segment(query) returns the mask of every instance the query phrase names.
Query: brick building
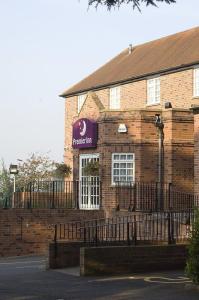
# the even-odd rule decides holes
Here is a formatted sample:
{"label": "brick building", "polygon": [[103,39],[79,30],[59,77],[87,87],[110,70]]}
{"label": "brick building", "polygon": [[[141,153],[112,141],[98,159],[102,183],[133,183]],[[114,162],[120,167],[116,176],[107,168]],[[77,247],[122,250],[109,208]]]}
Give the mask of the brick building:
{"label": "brick building", "polygon": [[[71,166],[73,170],[72,180],[80,180],[79,203],[81,209],[97,209],[101,207],[108,211],[117,206],[116,191],[119,182],[123,186],[136,182],[158,182],[171,183],[178,190],[186,192],[193,192],[194,164],[194,125],[193,114],[189,107],[198,104],[199,92],[199,26],[192,29],[137,46],[131,46],[92,74],[64,92],[61,96],[65,98],[65,162]],[[85,174],[84,169],[89,161],[99,161],[99,174],[92,176]]]}

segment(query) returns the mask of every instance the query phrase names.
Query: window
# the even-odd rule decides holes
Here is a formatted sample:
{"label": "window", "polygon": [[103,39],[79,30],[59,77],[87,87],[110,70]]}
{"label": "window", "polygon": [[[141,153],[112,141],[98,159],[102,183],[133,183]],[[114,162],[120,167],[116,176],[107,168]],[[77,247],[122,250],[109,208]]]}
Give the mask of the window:
{"label": "window", "polygon": [[113,153],[112,156],[112,183],[113,185],[117,183],[117,182],[121,182],[125,184],[125,183],[129,183],[134,181],[134,154],[130,153]]}
{"label": "window", "polygon": [[79,95],[78,98],[78,113],[79,113],[83,105],[86,98],[86,94],[81,94],[83,95]]}
{"label": "window", "polygon": [[195,68],[194,71],[194,95],[195,97],[199,96],[199,68]]}
{"label": "window", "polygon": [[147,80],[147,104],[151,105],[160,103],[160,79],[159,77],[157,78],[152,78]]}
{"label": "window", "polygon": [[110,109],[120,109],[120,86],[116,87],[110,88]]}

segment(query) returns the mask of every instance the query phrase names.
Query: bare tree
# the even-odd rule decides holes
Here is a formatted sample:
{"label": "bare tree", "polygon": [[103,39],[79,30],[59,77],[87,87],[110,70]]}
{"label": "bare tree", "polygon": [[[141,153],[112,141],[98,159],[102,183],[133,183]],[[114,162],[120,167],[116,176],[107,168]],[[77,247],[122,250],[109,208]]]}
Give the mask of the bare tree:
{"label": "bare tree", "polygon": [[20,160],[20,162],[18,166],[18,170],[19,170],[18,174],[16,177],[16,186],[17,188],[21,188],[25,186],[30,182],[45,181],[51,180],[53,173],[55,169],[55,162],[51,160],[47,154],[42,155],[42,154],[37,153],[33,153],[25,160]]}

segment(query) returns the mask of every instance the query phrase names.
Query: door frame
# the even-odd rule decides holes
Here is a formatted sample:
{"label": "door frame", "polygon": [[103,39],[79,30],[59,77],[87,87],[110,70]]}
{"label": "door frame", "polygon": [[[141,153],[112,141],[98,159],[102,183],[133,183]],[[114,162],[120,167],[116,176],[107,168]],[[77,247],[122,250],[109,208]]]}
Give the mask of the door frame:
{"label": "door frame", "polygon": [[[88,158],[92,159],[93,158],[98,158],[99,160],[100,154],[98,153],[88,153],[86,154],[80,154],[79,157],[79,207],[80,209],[91,210],[98,210],[100,207],[100,180],[99,183],[99,204],[92,207],[91,203],[91,199],[88,199],[88,204],[87,208],[82,202],[82,168],[82,159]],[[90,198],[90,191],[89,189],[89,193],[88,197]],[[99,176],[92,176],[94,177],[99,178]],[[88,177],[90,177],[89,175]]]}

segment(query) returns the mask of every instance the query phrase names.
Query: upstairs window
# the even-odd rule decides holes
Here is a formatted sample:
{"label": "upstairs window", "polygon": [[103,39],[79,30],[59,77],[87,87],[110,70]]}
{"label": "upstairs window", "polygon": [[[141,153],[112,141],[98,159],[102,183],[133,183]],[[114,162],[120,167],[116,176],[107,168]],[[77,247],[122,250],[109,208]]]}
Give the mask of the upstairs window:
{"label": "upstairs window", "polygon": [[194,71],[194,97],[198,97],[199,95],[199,68],[195,68]]}
{"label": "upstairs window", "polygon": [[84,103],[86,98],[86,94],[81,94],[83,95],[79,95],[78,98],[78,114],[80,112],[82,107]]}
{"label": "upstairs window", "polygon": [[150,105],[159,104],[160,102],[160,78],[158,77],[154,78],[152,78],[147,80],[147,104]]}
{"label": "upstairs window", "polygon": [[118,86],[116,87],[110,88],[110,109],[120,109],[120,86]]}

